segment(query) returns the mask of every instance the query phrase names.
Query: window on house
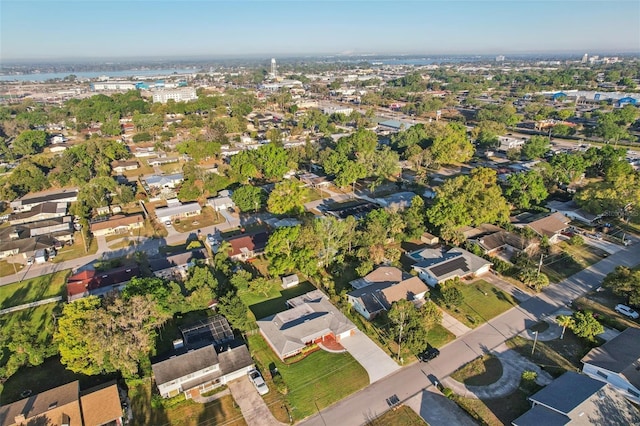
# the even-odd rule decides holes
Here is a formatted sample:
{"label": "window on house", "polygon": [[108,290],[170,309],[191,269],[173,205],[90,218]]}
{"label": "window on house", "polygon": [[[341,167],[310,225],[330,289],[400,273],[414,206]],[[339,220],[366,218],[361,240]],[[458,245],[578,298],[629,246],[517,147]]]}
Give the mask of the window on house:
{"label": "window on house", "polygon": [[627,391],[632,395],[636,397],[639,397],[640,399],[640,393],[635,390],[631,388],[628,388]]}
{"label": "window on house", "polygon": [[599,370],[597,371],[597,375],[598,375],[606,379],[608,378],[608,375]]}

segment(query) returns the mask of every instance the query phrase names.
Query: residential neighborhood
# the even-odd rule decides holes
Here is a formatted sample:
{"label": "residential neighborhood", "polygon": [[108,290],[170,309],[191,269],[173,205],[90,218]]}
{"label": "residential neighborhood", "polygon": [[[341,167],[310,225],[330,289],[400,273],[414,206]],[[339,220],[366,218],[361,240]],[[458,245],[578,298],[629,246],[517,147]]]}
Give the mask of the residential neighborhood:
{"label": "residential neighborhood", "polygon": [[379,56],[239,59],[213,63],[184,61],[183,67],[108,69],[94,76],[91,68],[49,79],[0,64],[0,425],[280,425],[453,425],[639,424],[640,418],[640,59],[633,55],[500,56],[429,59]]}

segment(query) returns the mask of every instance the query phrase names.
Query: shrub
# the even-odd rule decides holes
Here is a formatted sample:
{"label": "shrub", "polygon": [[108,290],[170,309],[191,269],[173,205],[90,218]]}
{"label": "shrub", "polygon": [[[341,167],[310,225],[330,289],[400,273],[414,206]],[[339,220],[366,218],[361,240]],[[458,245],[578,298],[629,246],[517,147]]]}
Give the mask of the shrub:
{"label": "shrub", "polygon": [[584,244],[584,238],[579,235],[574,235],[569,239],[568,243],[571,245],[576,246],[583,246]]}
{"label": "shrub", "polygon": [[273,382],[278,392],[283,395],[287,395],[288,393],[288,387],[280,374],[276,374],[273,378]]}
{"label": "shrub", "polygon": [[521,376],[523,380],[528,381],[535,381],[537,378],[538,374],[534,371],[528,370],[524,370],[526,371],[523,371]]}
{"label": "shrub", "polygon": [[141,133],[135,134],[132,139],[134,143],[141,142],[150,141],[152,140],[152,136],[147,132],[143,132]]}
{"label": "shrub", "polygon": [[451,399],[453,398],[454,394],[453,390],[452,389],[447,387],[442,390],[443,395],[448,398]]}

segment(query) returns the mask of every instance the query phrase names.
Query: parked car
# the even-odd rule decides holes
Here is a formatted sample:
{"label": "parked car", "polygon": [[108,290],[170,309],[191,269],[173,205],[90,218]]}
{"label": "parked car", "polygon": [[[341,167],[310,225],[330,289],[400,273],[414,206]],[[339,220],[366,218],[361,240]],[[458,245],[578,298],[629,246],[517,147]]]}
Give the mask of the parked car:
{"label": "parked car", "polygon": [[634,319],[638,319],[640,316],[636,311],[627,306],[622,304],[619,304],[615,306],[614,310],[619,313],[626,316]]}
{"label": "parked car", "polygon": [[268,394],[269,390],[262,376],[258,370],[253,369],[248,372],[249,378],[256,388],[259,394],[262,395]]}
{"label": "parked car", "polygon": [[172,221],[168,220],[166,222],[165,220],[165,225],[167,226],[171,226],[171,222]]}
{"label": "parked car", "polygon": [[422,353],[418,354],[418,357],[421,362],[427,362],[434,359],[440,355],[440,351],[436,348],[430,347],[423,351]]}
{"label": "parked car", "polygon": [[32,265],[34,263],[34,259],[35,258],[31,257],[27,259],[27,265]]}

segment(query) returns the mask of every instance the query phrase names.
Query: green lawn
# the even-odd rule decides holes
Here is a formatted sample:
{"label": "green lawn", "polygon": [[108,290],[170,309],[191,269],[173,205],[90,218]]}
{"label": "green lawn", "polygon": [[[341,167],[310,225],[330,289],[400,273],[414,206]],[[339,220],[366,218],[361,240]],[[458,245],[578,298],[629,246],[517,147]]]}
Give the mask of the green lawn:
{"label": "green lawn", "polygon": [[64,245],[61,249],[57,251],[56,256],[52,261],[54,263],[58,263],[79,258],[96,253],[98,249],[98,243],[96,238],[91,238],[89,244],[88,251],[85,252],[85,242],[80,232],[74,232],[74,243],[72,246]]}
{"label": "green lawn", "polygon": [[8,276],[9,275],[13,275],[21,271],[25,266],[25,265],[21,263],[11,262],[4,260],[0,261],[0,277]]}
{"label": "green lawn", "polygon": [[281,286],[280,281],[275,281],[268,295],[254,293],[247,289],[239,289],[238,294],[241,299],[249,308],[257,320],[282,311],[286,309],[286,300],[306,293],[316,289],[310,282],[305,281],[292,288],[284,290]]}
{"label": "green lawn", "polygon": [[449,313],[468,326],[474,328],[486,322],[513,307],[518,305],[518,301],[510,295],[500,290],[484,280],[479,280],[468,284],[464,282],[458,287],[463,295],[463,302],[459,307],[449,309],[445,307],[443,303],[435,293],[434,296],[434,301],[446,309]]}
{"label": "green lawn", "polygon": [[557,283],[601,260],[605,257],[606,253],[599,249],[593,247],[586,244],[582,246],[573,246],[565,242],[563,242],[554,247],[559,251],[544,259],[542,270],[549,278],[551,282]]}
{"label": "green lawn", "polygon": [[152,384],[150,378],[129,382],[129,396],[134,417],[132,425],[162,425],[181,426],[214,425],[242,426],[246,423],[238,406],[230,395],[226,396],[207,404],[200,404],[180,397],[172,400],[165,400],[169,406],[152,406],[151,395]]}
{"label": "green lawn", "polygon": [[436,324],[430,328],[427,334],[429,344],[434,347],[439,348],[443,346],[451,341],[455,340],[455,335],[448,330],[440,324]]}
{"label": "green lawn", "polygon": [[190,217],[181,219],[178,221],[173,221],[172,225],[177,231],[182,233],[194,231],[196,230],[225,222],[225,218],[220,213],[216,212],[210,207],[207,206],[202,208],[200,215]]}
{"label": "green lawn", "polygon": [[3,286],[0,286],[0,309],[16,306],[65,294],[66,279],[70,274],[70,269],[58,272]]}
{"label": "green lawn", "polygon": [[[290,365],[283,364],[261,336],[257,334],[249,337],[248,342],[250,351],[266,380],[271,391],[266,396],[265,400],[272,410],[279,398],[284,399],[294,420],[301,420],[363,388],[369,384],[368,375],[365,369],[348,353],[334,354],[320,350],[311,354],[304,359]],[[269,366],[276,366],[288,388],[288,395],[279,395],[271,379],[269,371]],[[275,417],[282,421],[286,421],[281,414],[274,412]]]}
{"label": "green lawn", "polygon": [[495,383],[502,377],[503,371],[502,365],[499,359],[491,355],[484,355],[466,364],[450,375],[455,380],[456,380],[469,386],[486,386]]}

